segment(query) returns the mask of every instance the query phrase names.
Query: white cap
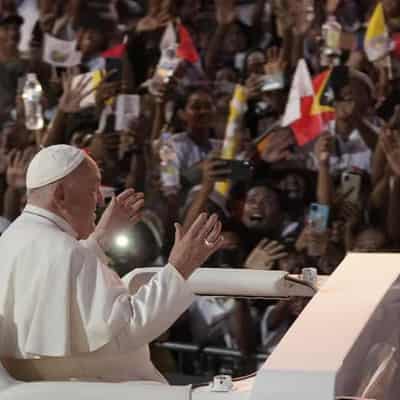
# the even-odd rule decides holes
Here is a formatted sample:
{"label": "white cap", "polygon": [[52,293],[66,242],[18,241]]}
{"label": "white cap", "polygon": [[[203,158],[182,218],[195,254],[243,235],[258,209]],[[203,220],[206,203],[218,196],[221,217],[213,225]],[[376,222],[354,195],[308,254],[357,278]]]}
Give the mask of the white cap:
{"label": "white cap", "polygon": [[75,147],[67,145],[55,145],[43,149],[35,155],[28,168],[26,178],[26,185],[27,189],[34,189],[42,187],[55,182],[65,177],[77,168],[86,157],[83,151]]}

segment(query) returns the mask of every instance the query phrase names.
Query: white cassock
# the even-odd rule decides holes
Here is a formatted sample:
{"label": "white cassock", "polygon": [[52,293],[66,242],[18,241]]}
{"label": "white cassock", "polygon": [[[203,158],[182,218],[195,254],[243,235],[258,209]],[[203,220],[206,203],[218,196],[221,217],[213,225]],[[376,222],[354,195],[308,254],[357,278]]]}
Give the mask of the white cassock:
{"label": "white cassock", "polygon": [[107,258],[94,239],[78,242],[74,231],[63,219],[45,210],[28,205],[22,214],[8,229],[0,239],[0,252],[2,260],[0,270],[0,355],[11,373],[24,380],[65,380],[70,379],[112,381],[147,380],[166,382],[150,361],[148,344],[166,330],[193,301],[194,296],[188,284],[170,263],[147,284],[131,296],[115,272],[106,266]]}

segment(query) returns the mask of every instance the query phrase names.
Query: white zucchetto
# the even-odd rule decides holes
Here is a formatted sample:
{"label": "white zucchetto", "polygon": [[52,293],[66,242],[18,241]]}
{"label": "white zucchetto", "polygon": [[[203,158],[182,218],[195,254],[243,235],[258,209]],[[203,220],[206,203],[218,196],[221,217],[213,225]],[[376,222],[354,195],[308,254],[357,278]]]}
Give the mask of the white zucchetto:
{"label": "white zucchetto", "polygon": [[34,189],[42,187],[55,182],[65,177],[77,168],[86,157],[85,153],[82,150],[72,146],[66,145],[54,145],[43,149],[35,155],[28,168],[26,178],[26,185],[27,189]]}

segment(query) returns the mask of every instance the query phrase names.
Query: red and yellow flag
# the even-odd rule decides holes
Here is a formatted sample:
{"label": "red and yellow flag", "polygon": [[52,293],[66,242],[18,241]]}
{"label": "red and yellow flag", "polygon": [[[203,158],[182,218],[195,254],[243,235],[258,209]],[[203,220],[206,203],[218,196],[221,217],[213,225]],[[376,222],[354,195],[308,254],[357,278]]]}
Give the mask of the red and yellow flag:
{"label": "red and yellow flag", "polygon": [[[300,60],[294,77],[285,112],[282,122],[282,126],[290,126],[294,133],[297,142],[299,146],[303,146],[316,138],[326,129],[326,123],[335,118],[333,107],[334,95],[333,91],[328,84],[331,72],[327,70],[312,80],[306,64],[304,60]],[[331,104],[329,104],[329,97],[331,97]]]}

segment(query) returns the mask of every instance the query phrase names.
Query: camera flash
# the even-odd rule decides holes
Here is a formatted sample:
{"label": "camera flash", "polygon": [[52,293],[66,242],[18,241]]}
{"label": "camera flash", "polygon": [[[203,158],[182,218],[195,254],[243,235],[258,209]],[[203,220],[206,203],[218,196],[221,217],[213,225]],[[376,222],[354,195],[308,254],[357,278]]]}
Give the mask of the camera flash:
{"label": "camera flash", "polygon": [[115,240],[116,245],[120,248],[127,248],[129,244],[129,238],[125,235],[118,235]]}

